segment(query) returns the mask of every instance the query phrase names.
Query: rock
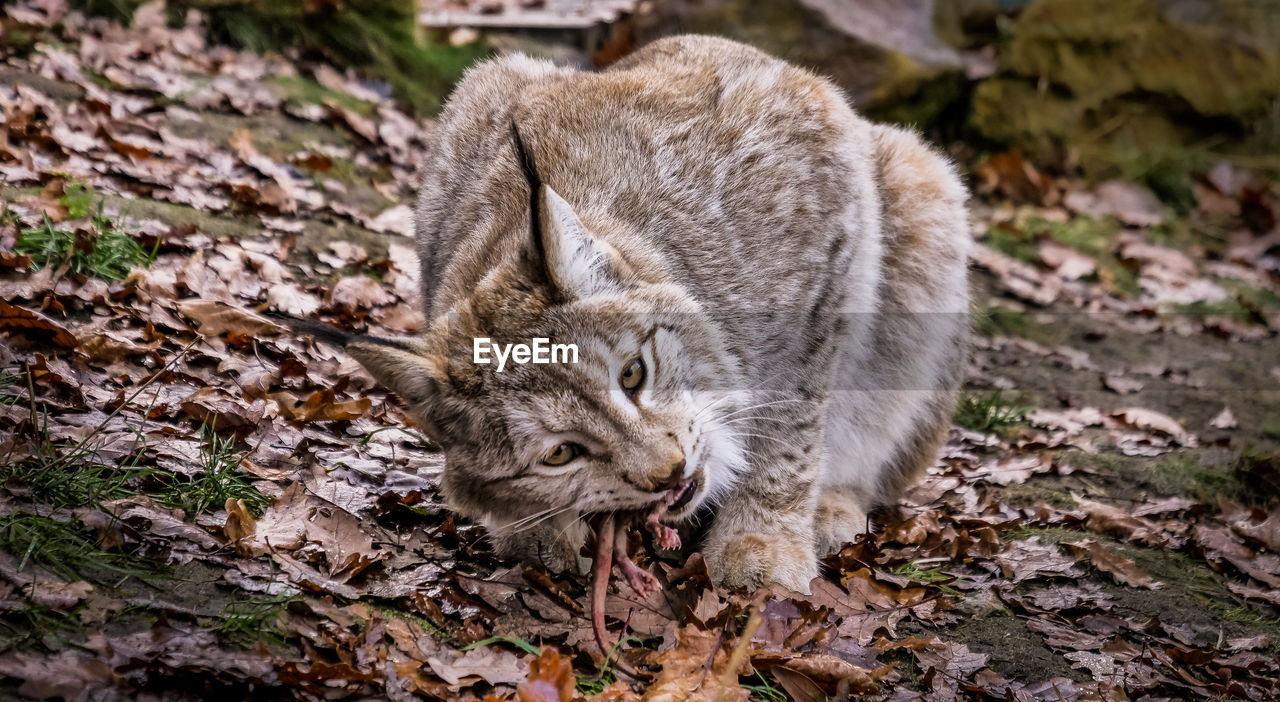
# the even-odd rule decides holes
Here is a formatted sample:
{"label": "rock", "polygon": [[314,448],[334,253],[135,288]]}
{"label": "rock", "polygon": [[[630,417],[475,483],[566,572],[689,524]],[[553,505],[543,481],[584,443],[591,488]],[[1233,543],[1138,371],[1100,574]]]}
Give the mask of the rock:
{"label": "rock", "polygon": [[1280,15],[1254,0],[1036,0],[1014,22],[1000,56],[998,74],[977,86],[970,121],[986,138],[1017,147],[1037,164],[1072,157],[1092,176],[1145,176],[1160,168],[1183,167],[1198,156],[1194,145],[1212,143],[1215,149],[1245,153],[1276,148],[1280,141],[1275,111],[1280,88]]}
{"label": "rock", "polygon": [[964,67],[958,52],[939,41],[933,30],[934,0],[656,0],[649,11],[637,14],[635,21],[638,44],[679,32],[715,34],[743,41],[779,57],[829,76],[848,93],[857,108],[878,118],[921,124],[929,123],[964,93]]}

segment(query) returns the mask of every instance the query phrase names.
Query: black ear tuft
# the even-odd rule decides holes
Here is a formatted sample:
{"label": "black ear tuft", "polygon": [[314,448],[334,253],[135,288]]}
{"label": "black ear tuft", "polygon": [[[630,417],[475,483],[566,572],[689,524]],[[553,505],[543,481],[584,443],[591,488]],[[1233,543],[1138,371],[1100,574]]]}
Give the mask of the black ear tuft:
{"label": "black ear tuft", "polygon": [[518,161],[529,187],[530,193],[529,199],[530,207],[530,229],[535,251],[540,262],[545,261],[545,250],[541,228],[540,198],[543,184],[539,175],[533,153],[526,146],[522,139],[517,125],[513,120],[511,128],[515,151]]}

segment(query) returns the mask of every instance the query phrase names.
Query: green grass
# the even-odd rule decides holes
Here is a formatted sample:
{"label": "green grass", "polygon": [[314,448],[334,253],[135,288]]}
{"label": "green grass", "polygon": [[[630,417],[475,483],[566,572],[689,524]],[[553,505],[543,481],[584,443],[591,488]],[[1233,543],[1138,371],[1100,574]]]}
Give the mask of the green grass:
{"label": "green grass", "polygon": [[958,403],[954,417],[955,423],[964,428],[985,433],[999,433],[1016,427],[1032,409],[1020,404],[1021,398],[1006,398],[1002,390],[998,389],[987,393],[969,392],[963,393]]}
{"label": "green grass", "polygon": [[20,394],[15,393],[13,389],[17,388],[19,382],[25,377],[23,373],[7,369],[5,370],[0,370],[0,405],[13,405],[22,399]]}
{"label": "green grass", "polygon": [[990,247],[1015,259],[1030,263],[1036,263],[1039,259],[1039,251],[1031,231],[1007,222],[998,222],[989,227],[983,240]]}
{"label": "green grass", "polygon": [[496,643],[508,643],[531,655],[538,656],[543,651],[539,648],[519,637],[506,637],[506,635],[497,635],[497,637],[490,637],[476,642],[462,648],[462,651],[471,651],[472,648],[482,648],[486,646],[492,646]]}
{"label": "green grass", "polygon": [[1206,464],[1197,454],[1187,451],[1169,453],[1154,459],[1124,456],[1110,453],[1086,454],[1073,452],[1070,456],[1071,463],[1096,469],[1099,473],[1137,484],[1155,494],[1165,496],[1184,496],[1212,504],[1221,496],[1247,504],[1265,505],[1280,499],[1280,453],[1246,449],[1233,460],[1217,465]]}
{"label": "green grass", "polygon": [[1134,297],[1139,291],[1135,272],[1125,265],[1116,255],[1116,243],[1123,226],[1113,217],[1097,218],[1077,216],[1064,223],[1054,222],[1033,215],[1019,222],[997,222],[988,229],[984,241],[988,246],[1015,259],[1031,263],[1038,263],[1040,259],[1038,242],[1043,239],[1050,239],[1090,257],[1095,262],[1096,271],[1093,277],[1119,296]]}
{"label": "green grass", "polygon": [[1046,342],[1052,337],[1050,330],[1040,323],[1032,313],[1013,309],[1002,305],[992,305],[983,310],[975,310],[973,317],[973,329],[977,334],[987,337],[1016,337],[1039,342]]}
{"label": "green grass", "polygon": [[473,643],[463,648],[464,652],[498,643],[507,643],[515,646],[525,652],[535,656],[540,655],[540,648],[532,643],[514,636],[500,635],[496,635]]}
{"label": "green grass", "polygon": [[289,605],[300,599],[297,595],[281,595],[243,599],[234,596],[232,601],[226,604],[215,628],[220,637],[234,645],[249,648],[261,642],[283,647],[287,644],[288,632],[283,626],[282,615]]}
{"label": "green grass", "polygon": [[905,577],[940,591],[951,596],[959,598],[964,597],[962,592],[944,583],[954,580],[952,576],[946,575],[937,568],[922,569],[915,564],[908,562],[895,567],[891,572],[898,576]]}
{"label": "green grass", "polygon": [[640,643],[640,638],[634,635],[626,635],[616,641],[607,653],[605,661],[601,665],[594,677],[590,678],[578,678],[576,685],[577,692],[584,696],[591,696],[600,694],[607,687],[618,680],[614,669],[618,651],[627,643]]}
{"label": "green grass", "polygon": [[755,699],[764,700],[768,702],[789,702],[790,698],[785,692],[772,685],[763,675],[760,671],[756,670],[754,676],[758,683],[753,683],[741,684],[741,687],[751,693],[750,699]]}
{"label": "green grass", "polygon": [[366,597],[362,602],[378,613],[415,625],[438,640],[445,641],[449,640],[449,632],[440,624],[419,614],[402,610]]}
{"label": "green grass", "polygon": [[0,464],[0,481],[18,495],[29,495],[33,502],[62,508],[95,507],[106,501],[128,497],[138,492],[141,483],[151,476],[164,473],[155,469],[139,466],[140,455],[126,465],[110,465],[100,462],[97,452],[85,442],[61,451],[48,438],[47,427],[41,426],[39,434],[22,457],[7,456]]}
{"label": "green grass", "polygon": [[213,429],[211,424],[207,423],[201,427],[203,472],[188,481],[180,481],[176,478],[158,495],[158,501],[170,507],[182,509],[189,518],[208,511],[215,511],[223,507],[228,499],[243,500],[253,516],[260,516],[270,502],[269,498],[252,485],[239,468],[245,454],[236,450],[235,438],[219,436]]}
{"label": "green grass", "polygon": [[19,572],[31,566],[38,566],[67,581],[85,580],[102,585],[110,585],[129,577],[145,578],[159,575],[163,572],[159,565],[133,554],[105,550],[75,524],[27,513],[13,512],[0,518],[0,547],[19,560]]}
{"label": "green grass", "polygon": [[1179,216],[1166,217],[1163,221],[1146,229],[1146,236],[1153,243],[1185,251],[1191,251],[1197,248],[1222,255],[1228,247],[1228,241],[1231,235],[1230,220],[1226,215],[1213,215],[1201,212],[1194,220]]}
{"label": "green grass", "polygon": [[1093,259],[1097,267],[1096,277],[1116,294],[1126,297],[1135,297],[1139,291],[1135,272],[1122,263],[1116,255],[1116,240],[1122,229],[1118,221],[1111,217],[1097,218],[1078,216],[1064,223],[1053,222],[1035,217],[1029,219],[1026,226],[1028,230],[1047,237],[1076,250]]}
{"label": "green grass", "polygon": [[1205,604],[1222,615],[1226,620],[1242,624],[1267,635],[1271,642],[1270,650],[1274,652],[1280,651],[1280,618],[1263,615],[1251,607],[1240,605],[1232,605],[1217,599],[1205,598],[1200,598]]}
{"label": "green grass", "polygon": [[1240,281],[1222,280],[1221,284],[1228,292],[1230,296],[1224,300],[1214,302],[1198,301],[1191,303],[1173,305],[1170,309],[1172,314],[1186,315],[1201,321],[1208,317],[1225,317],[1238,322],[1266,327],[1268,323],[1266,312],[1280,308],[1280,295],[1273,291],[1248,285]]}
{"label": "green grass", "polygon": [[65,646],[85,630],[75,611],[63,611],[46,606],[34,604],[25,608],[6,611],[0,614],[0,649],[36,649],[46,652],[52,652]]}
{"label": "green grass", "polygon": [[103,202],[96,199],[92,189],[82,184],[69,184],[59,202],[68,208],[70,220],[79,220],[89,216],[89,226],[75,231],[56,225],[46,214],[41,225],[21,230],[16,241],[15,252],[31,256],[33,271],[48,267],[58,268],[66,264],[70,272],[87,275],[111,282],[122,280],[136,267],[149,266],[154,259],[159,243],[149,252],[122,228],[120,222],[103,214]]}

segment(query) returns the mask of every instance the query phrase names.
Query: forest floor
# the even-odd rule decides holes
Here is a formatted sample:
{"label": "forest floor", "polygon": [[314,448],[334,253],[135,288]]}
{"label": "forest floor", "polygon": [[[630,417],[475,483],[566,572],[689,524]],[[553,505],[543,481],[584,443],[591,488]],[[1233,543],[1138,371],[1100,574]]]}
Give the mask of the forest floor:
{"label": "forest floor", "polygon": [[605,607],[618,645],[606,661],[591,637],[585,579],[495,559],[479,528],[447,515],[434,490],[443,461],[411,428],[402,407],[339,350],[289,334],[263,311],[320,318],[350,330],[402,336],[421,329],[409,207],[433,123],[405,115],[376,92],[329,67],[206,47],[196,26],[174,29],[144,9],[132,27],[47,15],[36,4],[9,6],[7,23],[29,33],[0,64],[0,522],[0,696],[64,699],[434,697],[657,699],[810,699],[859,693],[870,699],[1274,699],[1280,695],[1280,238],[1276,184],[1220,163],[1171,206],[1132,183],[1091,184],[1044,175],[1010,152],[972,160],[976,343],[964,396],[944,456],[897,509],[876,516],[876,531],[829,558],[808,597],[772,590],[755,599],[710,587],[699,558],[650,558],[665,588],[646,600],[618,583]]}

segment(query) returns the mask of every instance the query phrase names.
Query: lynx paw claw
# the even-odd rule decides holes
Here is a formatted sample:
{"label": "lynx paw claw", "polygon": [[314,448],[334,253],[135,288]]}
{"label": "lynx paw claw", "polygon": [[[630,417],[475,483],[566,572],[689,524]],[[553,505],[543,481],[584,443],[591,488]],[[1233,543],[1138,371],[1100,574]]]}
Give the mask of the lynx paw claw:
{"label": "lynx paw claw", "polygon": [[646,517],[645,524],[645,528],[652,533],[659,548],[667,550],[679,549],[681,545],[681,540],[677,531],[659,521],[660,517],[659,513],[655,511],[651,513]]}

